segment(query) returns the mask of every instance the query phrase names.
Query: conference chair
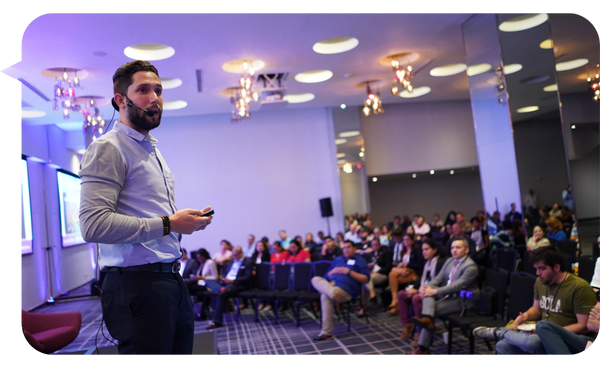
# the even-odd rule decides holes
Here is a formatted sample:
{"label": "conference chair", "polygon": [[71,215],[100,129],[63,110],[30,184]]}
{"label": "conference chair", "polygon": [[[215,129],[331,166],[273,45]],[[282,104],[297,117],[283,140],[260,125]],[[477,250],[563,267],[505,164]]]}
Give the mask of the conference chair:
{"label": "conference chair", "polygon": [[73,342],[78,335],[81,328],[82,318],[80,312],[56,313],[52,314],[40,313],[32,313],[22,310],[22,322],[23,334],[30,345],[35,349],[45,354],[49,354],[61,349]]}
{"label": "conference chair", "polygon": [[481,324],[497,320],[504,320],[504,312],[506,300],[506,291],[508,283],[509,272],[503,269],[487,268],[485,271],[485,280],[479,298],[475,303],[475,310],[464,313],[453,313],[445,318],[448,322],[448,354],[452,354],[452,345],[453,329],[457,327],[468,333],[469,339],[469,353],[474,354],[474,339],[471,326],[476,323]]}
{"label": "conference chair", "polygon": [[[299,293],[296,300],[296,309],[297,327],[301,326],[300,325],[300,315],[299,308],[302,303],[309,303],[313,312],[316,318],[320,325],[322,324],[321,318],[318,314],[314,306],[315,303],[320,303],[320,293],[314,290],[310,281],[309,282],[309,291],[304,291]],[[311,262],[311,270],[309,280],[316,276],[324,277],[332,263],[331,261],[318,261],[314,262]]]}
{"label": "conference chair", "polygon": [[265,292],[272,289],[272,264],[267,262],[255,265],[255,273],[252,288],[240,292],[235,296],[236,306],[236,315],[238,319],[240,312],[239,304],[241,299],[254,300],[255,322],[258,322],[258,301],[263,300]]}

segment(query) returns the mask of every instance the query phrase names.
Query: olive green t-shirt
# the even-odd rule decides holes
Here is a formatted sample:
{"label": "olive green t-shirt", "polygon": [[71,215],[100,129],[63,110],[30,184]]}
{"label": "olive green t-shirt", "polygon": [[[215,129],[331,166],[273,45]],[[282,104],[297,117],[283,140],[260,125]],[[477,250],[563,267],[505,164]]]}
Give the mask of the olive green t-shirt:
{"label": "olive green t-shirt", "polygon": [[534,286],[534,299],[539,300],[542,311],[541,320],[548,320],[561,326],[565,326],[577,323],[576,314],[583,314],[587,315],[596,303],[595,293],[588,282],[570,273],[567,278],[561,284],[553,285],[544,285],[537,279]]}

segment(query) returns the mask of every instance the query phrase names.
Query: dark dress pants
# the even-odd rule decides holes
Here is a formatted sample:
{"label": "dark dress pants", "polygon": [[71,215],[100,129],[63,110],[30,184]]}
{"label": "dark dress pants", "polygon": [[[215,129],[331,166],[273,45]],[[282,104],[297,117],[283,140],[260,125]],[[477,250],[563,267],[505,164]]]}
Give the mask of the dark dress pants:
{"label": "dark dress pants", "polygon": [[106,276],[102,286],[102,293],[101,300],[103,315],[108,330],[111,336],[119,341],[118,348],[120,354],[191,354],[192,350],[194,334],[194,326],[193,307],[184,281],[178,273],[136,272],[109,272]]}

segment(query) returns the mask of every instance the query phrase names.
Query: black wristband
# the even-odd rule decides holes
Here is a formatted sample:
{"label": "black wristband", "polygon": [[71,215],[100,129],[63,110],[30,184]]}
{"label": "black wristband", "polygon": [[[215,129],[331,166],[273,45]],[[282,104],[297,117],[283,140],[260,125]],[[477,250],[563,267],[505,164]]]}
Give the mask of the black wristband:
{"label": "black wristband", "polygon": [[348,271],[347,275],[351,275],[349,274],[353,271],[350,269],[348,269]]}
{"label": "black wristband", "polygon": [[165,236],[169,234],[170,232],[170,220],[168,216],[162,216],[161,218],[163,222],[163,236]]}

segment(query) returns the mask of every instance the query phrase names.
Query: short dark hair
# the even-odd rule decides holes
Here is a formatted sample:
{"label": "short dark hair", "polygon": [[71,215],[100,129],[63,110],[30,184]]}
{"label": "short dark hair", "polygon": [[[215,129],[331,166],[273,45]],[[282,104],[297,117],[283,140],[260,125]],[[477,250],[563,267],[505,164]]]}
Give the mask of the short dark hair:
{"label": "short dark hair", "polygon": [[231,247],[231,243],[227,240],[225,240],[225,239],[220,242],[222,243],[226,243],[227,246]]}
{"label": "short dark hair", "polygon": [[350,240],[346,240],[345,239],[344,244],[349,244],[353,247],[356,248],[356,244]]}
{"label": "short dark hair", "polygon": [[149,71],[154,73],[158,78],[159,74],[158,71],[152,64],[147,61],[140,60],[136,60],[127,63],[119,67],[116,71],[113,76],[113,88],[114,94],[121,94],[126,95],[128,87],[133,83],[133,75],[140,71]]}
{"label": "short dark hair", "polygon": [[436,254],[440,256],[440,257],[444,257],[446,255],[446,251],[444,247],[441,247],[437,241],[433,239],[427,239],[423,241],[422,245],[427,244],[431,249],[436,250]]}
{"label": "short dark hair", "polygon": [[334,240],[331,236],[327,236],[323,239],[328,240],[326,239],[331,239],[333,242]]}
{"label": "short dark hair", "polygon": [[395,237],[399,237],[401,238],[403,234],[401,233],[403,232],[398,231],[394,231],[393,233],[392,231],[392,236]]}
{"label": "short dark hair", "polygon": [[565,271],[564,269],[562,252],[555,246],[549,245],[551,246],[546,246],[537,248],[532,251],[529,255],[529,261],[534,264],[540,261],[544,262],[544,264],[552,268],[557,264],[561,265],[560,266],[560,271]]}
{"label": "short dark hair", "polygon": [[464,245],[467,249],[469,248],[469,244],[467,239],[463,237],[457,237],[459,238],[450,239],[453,241],[449,244],[451,244],[455,241],[462,241]]}
{"label": "short dark hair", "polygon": [[206,249],[202,248],[196,252],[196,254],[201,256],[207,259],[209,259],[211,258],[209,253]]}

